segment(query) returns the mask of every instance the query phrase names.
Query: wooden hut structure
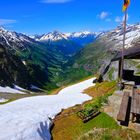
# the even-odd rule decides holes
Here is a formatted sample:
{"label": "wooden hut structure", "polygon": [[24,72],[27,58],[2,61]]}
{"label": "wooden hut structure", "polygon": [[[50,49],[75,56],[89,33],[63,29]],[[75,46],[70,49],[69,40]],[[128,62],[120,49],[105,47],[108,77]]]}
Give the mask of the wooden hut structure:
{"label": "wooden hut structure", "polygon": [[[140,43],[138,44],[136,46],[136,44],[132,47],[125,50],[124,55],[124,59],[140,59]],[[140,78],[139,76],[135,76],[134,74],[134,70],[125,70],[127,69],[123,70],[123,77],[122,75],[123,80],[130,81],[134,81],[136,85],[140,85]],[[112,60],[112,62],[117,61],[119,61],[118,70],[118,79],[119,79],[121,75],[120,76],[121,72],[121,71],[122,55],[120,51]]]}
{"label": "wooden hut structure", "polygon": [[[140,85],[140,76],[138,76],[134,75],[134,70],[123,70],[123,76],[122,76],[124,83],[124,88],[122,102],[120,108],[120,110],[118,114],[117,119],[118,120],[122,122],[126,121],[126,118],[131,115],[130,114],[131,112],[132,116],[132,121],[140,121],[140,90],[138,85]],[[138,41],[136,45],[135,43],[131,48],[126,49],[124,53],[124,59],[140,59],[140,41],[138,44]],[[118,77],[120,78],[121,69],[122,57],[121,53],[120,51],[112,60],[112,62],[117,61],[119,61],[118,72]],[[128,111],[129,109],[130,111],[130,112]]]}

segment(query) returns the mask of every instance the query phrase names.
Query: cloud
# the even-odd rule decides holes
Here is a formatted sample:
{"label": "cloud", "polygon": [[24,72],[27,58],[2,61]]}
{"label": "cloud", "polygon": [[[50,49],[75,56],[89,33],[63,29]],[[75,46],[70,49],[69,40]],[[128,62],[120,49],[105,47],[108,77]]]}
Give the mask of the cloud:
{"label": "cloud", "polygon": [[[115,19],[115,22],[123,22],[125,17],[124,16],[122,17],[117,16]],[[127,21],[129,19],[129,15],[127,13]]]}
{"label": "cloud", "polygon": [[45,3],[52,4],[56,3],[61,4],[71,2],[73,0],[42,0],[41,3]]}
{"label": "cloud", "polygon": [[109,13],[107,12],[103,12],[105,11],[101,12],[98,16],[99,18],[103,20],[104,19],[108,17],[109,15]]}
{"label": "cloud", "polygon": [[[129,15],[127,13],[127,21],[129,19]],[[125,19],[125,16],[123,16],[122,21],[126,20]]]}
{"label": "cloud", "polygon": [[0,19],[0,25],[4,25],[11,24],[18,22],[16,20],[6,19]]}

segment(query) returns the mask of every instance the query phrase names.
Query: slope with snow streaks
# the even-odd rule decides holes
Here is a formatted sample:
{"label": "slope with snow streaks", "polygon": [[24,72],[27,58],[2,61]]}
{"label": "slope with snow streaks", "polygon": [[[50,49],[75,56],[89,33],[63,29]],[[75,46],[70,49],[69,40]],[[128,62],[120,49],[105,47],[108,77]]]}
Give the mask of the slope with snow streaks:
{"label": "slope with snow streaks", "polygon": [[[124,31],[122,27],[124,26],[121,25],[119,26],[115,29],[108,32],[102,36],[104,39],[106,37],[105,43],[106,42],[108,42],[108,44],[111,42],[114,44],[111,46],[113,51],[114,50],[118,50],[117,51],[121,49],[123,42],[123,35]],[[126,33],[125,48],[133,47],[132,46],[132,45],[135,39],[140,38],[140,23],[132,25],[127,25],[126,29]],[[101,38],[99,38],[101,39],[103,38]]]}
{"label": "slope with snow streaks", "polygon": [[[16,88],[6,87],[1,87],[0,85],[0,93],[5,93],[18,94],[27,94],[24,92],[23,93],[21,89],[23,89],[17,86],[14,87]],[[24,91],[26,90],[22,90]]]}
{"label": "slope with snow streaks", "polygon": [[85,81],[71,86],[64,89],[60,91],[58,95],[42,96],[26,98],[15,101],[5,105],[0,106],[0,140],[50,140],[51,138],[50,132],[49,132],[51,124],[51,119],[55,119],[54,118],[57,114],[61,112],[62,109],[66,109],[73,106],[77,104],[81,104],[86,101],[92,99],[91,97],[85,94],[82,94],[83,90],[89,87],[95,85],[92,83],[95,78],[91,78],[91,79]]}

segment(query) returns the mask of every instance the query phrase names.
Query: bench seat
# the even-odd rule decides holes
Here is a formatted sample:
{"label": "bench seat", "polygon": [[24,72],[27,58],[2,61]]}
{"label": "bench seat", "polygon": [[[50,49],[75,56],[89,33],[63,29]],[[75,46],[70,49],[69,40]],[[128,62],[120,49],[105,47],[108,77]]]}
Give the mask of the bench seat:
{"label": "bench seat", "polygon": [[130,96],[130,92],[128,91],[124,91],[124,93],[121,104],[119,112],[117,116],[117,120],[119,121],[123,121],[122,122],[126,120],[126,115],[127,113],[129,100]]}

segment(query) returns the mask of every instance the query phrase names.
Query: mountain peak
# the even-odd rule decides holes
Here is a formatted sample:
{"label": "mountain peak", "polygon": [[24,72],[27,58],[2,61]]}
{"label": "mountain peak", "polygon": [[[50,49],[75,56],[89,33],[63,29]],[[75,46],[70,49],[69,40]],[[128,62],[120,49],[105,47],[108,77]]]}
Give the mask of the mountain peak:
{"label": "mountain peak", "polygon": [[0,26],[0,31],[3,32],[7,32],[6,28],[2,26]]}
{"label": "mountain peak", "polygon": [[66,40],[68,39],[66,35],[60,32],[55,30],[55,31],[45,34],[39,39],[42,41],[53,41]]}
{"label": "mountain peak", "polygon": [[90,43],[94,41],[103,34],[101,33],[99,33],[87,31],[76,32],[70,33],[63,33],[59,31],[55,30],[52,32],[50,32],[41,36],[39,37],[41,38],[35,37],[31,37],[33,38],[37,40],[37,41],[50,42],[54,42],[64,40],[71,41],[78,44],[83,46]]}

